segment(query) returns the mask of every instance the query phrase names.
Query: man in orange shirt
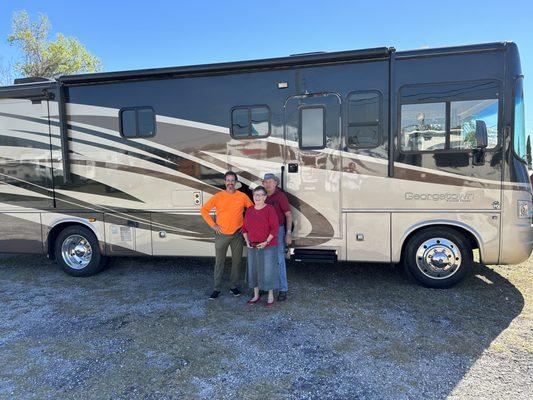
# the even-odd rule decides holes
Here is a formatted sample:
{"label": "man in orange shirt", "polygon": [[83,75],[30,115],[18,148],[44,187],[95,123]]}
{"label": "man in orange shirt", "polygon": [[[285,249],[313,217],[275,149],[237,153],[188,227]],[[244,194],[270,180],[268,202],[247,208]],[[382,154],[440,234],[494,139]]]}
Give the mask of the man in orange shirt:
{"label": "man in orange shirt", "polygon": [[[230,283],[230,292],[235,296],[239,296],[241,293],[238,287],[241,281],[242,272],[241,267],[243,248],[244,244],[241,230],[243,223],[243,214],[246,208],[252,206],[253,203],[246,194],[236,190],[237,176],[234,171],[229,171],[224,174],[224,179],[226,190],[217,193],[202,207],[201,212],[202,216],[208,225],[212,227],[215,232],[215,242],[216,258],[214,270],[214,290],[209,299],[215,299],[220,295],[222,279],[228,247],[231,247],[232,259],[232,263]],[[216,223],[210,215],[210,211],[215,208]]]}

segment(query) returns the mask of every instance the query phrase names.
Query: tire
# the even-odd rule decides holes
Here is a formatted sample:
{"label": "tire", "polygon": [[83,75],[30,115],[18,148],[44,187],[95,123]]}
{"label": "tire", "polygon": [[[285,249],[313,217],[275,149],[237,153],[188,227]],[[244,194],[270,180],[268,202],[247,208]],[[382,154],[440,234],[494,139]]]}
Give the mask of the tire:
{"label": "tire", "polygon": [[72,276],[79,277],[84,277],[93,275],[97,273],[104,267],[106,259],[101,254],[98,240],[91,230],[82,226],[70,226],[61,231],[56,239],[54,251],[55,259],[66,273]]}
{"label": "tire", "polygon": [[454,286],[465,278],[472,269],[473,262],[472,249],[464,235],[450,228],[428,228],[416,233],[405,246],[403,257],[403,261],[406,272],[418,283],[425,287],[436,288],[448,288]]}

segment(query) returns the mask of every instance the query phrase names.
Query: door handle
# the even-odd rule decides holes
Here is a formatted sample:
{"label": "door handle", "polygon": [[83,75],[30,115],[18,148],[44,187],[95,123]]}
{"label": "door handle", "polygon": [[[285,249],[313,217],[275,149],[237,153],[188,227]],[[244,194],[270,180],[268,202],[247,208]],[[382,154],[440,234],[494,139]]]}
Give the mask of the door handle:
{"label": "door handle", "polygon": [[298,164],[296,163],[289,163],[288,166],[288,173],[297,173],[298,171]]}

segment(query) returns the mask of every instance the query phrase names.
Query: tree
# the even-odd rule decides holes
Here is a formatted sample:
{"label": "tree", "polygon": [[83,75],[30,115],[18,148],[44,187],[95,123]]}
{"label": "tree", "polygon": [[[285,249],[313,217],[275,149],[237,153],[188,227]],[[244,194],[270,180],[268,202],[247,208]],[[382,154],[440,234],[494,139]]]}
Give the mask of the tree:
{"label": "tree", "polygon": [[0,86],[4,86],[11,85],[13,82],[13,68],[12,63],[9,63],[5,62],[3,58],[0,58]]}
{"label": "tree", "polygon": [[74,37],[66,37],[62,34],[58,33],[55,41],[47,40],[51,25],[46,15],[40,13],[38,22],[32,22],[26,11],[15,12],[13,17],[12,32],[7,39],[9,44],[18,46],[23,53],[22,60],[15,64],[15,70],[26,77],[35,76],[54,78],[64,74],[71,74],[85,72],[95,72],[100,70],[101,64],[100,60],[94,56]]}

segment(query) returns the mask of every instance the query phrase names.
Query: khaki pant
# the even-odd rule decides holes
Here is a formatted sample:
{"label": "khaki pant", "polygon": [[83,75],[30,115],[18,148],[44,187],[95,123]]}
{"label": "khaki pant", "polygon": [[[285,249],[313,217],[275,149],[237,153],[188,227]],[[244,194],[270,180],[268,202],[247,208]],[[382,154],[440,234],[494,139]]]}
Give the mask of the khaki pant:
{"label": "khaki pant", "polygon": [[240,286],[242,279],[242,258],[244,242],[243,240],[242,233],[238,232],[232,235],[220,234],[215,234],[215,240],[216,258],[214,270],[214,290],[221,291],[221,284],[225,266],[225,261],[228,247],[231,247],[232,257],[232,261],[230,283],[230,288],[235,288]]}

